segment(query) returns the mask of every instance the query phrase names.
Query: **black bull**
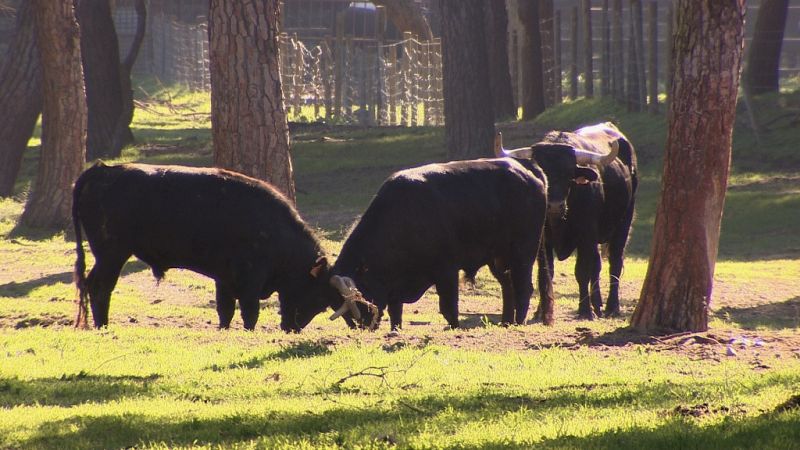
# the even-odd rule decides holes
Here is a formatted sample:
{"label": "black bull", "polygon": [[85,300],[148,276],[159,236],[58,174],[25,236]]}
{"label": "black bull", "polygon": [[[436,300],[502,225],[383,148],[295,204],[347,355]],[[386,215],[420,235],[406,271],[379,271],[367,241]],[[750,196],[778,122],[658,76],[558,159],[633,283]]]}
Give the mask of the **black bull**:
{"label": "black bull", "polygon": [[[607,246],[610,274],[610,285],[605,315],[618,315],[620,311],[619,298],[619,282],[623,267],[624,252],[634,214],[635,194],[638,183],[637,164],[634,148],[627,138],[610,122],[578,129],[574,132],[550,132],[538,143],[530,147],[509,151],[495,151],[502,156],[512,156],[537,161],[546,173],[549,184],[548,196],[549,208],[545,234],[545,249],[549,271],[539,270],[539,285],[544,288],[553,281],[540,278],[553,273],[553,251],[559,260],[564,260],[577,250],[575,276],[579,286],[579,316],[588,320],[603,314],[600,287],[601,256],[598,248],[600,244]],[[610,155],[598,158],[591,155],[605,155],[610,144],[615,148]],[[542,317],[547,324],[548,317]]]}
{"label": "black bull", "polygon": [[[238,298],[245,329],[254,329],[259,315],[259,301],[278,291],[281,317],[281,328],[287,331],[298,331],[329,306],[343,306],[342,294],[350,293],[339,277],[331,275],[320,244],[289,202],[269,184],[229,171],[217,169],[129,164],[110,166],[98,163],[84,172],[75,183],[72,212],[77,244],[75,279],[80,294],[77,326],[85,320],[86,301],[90,303],[95,327],[108,325],[110,297],[125,262],[134,255],[151,267],[154,275],[160,279],[169,268],[185,268],[212,278],[216,284],[216,305],[221,329],[229,327]],[[95,258],[95,265],[85,278],[85,258],[82,243],[82,228]],[[356,312],[351,300],[343,304]]]}
{"label": "black bull", "polygon": [[503,301],[502,322],[507,323],[524,323],[532,294],[531,271],[539,249],[546,213],[546,181],[540,169],[533,163],[512,158],[500,158],[428,165],[398,172],[387,179],[345,242],[333,270],[382,311],[388,306],[392,330],[401,327],[403,304],[417,301],[429,287],[435,285],[439,299],[439,310],[451,327],[459,327],[458,297],[460,269],[472,276],[486,264],[501,285]]}

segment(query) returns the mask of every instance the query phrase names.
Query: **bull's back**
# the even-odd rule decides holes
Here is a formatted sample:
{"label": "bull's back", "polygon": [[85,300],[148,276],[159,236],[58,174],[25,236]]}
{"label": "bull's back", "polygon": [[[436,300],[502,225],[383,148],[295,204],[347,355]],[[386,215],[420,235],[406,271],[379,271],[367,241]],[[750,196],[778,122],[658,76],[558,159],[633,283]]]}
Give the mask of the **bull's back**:
{"label": "bull's back", "polygon": [[234,259],[247,258],[249,253],[256,252],[260,242],[279,239],[268,232],[279,233],[281,228],[292,227],[292,211],[279,197],[256,182],[252,183],[229,172],[212,169],[197,169],[136,165],[98,166],[88,169],[75,186],[80,186],[78,212],[93,251],[133,254],[152,266],[157,273],[172,267],[185,267],[212,276],[230,266]]}

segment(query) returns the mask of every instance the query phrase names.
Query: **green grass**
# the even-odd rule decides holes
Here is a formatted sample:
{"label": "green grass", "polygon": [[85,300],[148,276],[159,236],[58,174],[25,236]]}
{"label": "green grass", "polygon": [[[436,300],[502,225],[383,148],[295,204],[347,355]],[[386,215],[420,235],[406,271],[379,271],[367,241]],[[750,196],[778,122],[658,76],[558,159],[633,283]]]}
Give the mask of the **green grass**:
{"label": "green grass", "polygon": [[[406,308],[406,329],[398,336],[351,330],[320,315],[300,336],[279,332],[276,299],[265,300],[256,332],[216,331],[213,282],[190,272],[174,270],[158,285],[144,263],[128,262],[112,299],[110,328],[100,331],[72,330],[74,244],[61,233],[12,233],[35,169],[36,147],[26,154],[16,198],[0,201],[0,448],[517,448],[800,448],[800,409],[789,400],[800,391],[800,179],[795,174],[800,164],[793,145],[800,138],[781,116],[797,99],[796,91],[756,100],[763,123],[775,120],[759,137],[762,153],[747,153],[756,137],[737,122],[731,190],[727,196],[709,333],[698,336],[642,336],[626,328],[645,275],[660,180],[659,171],[665,137],[664,117],[630,113],[608,101],[583,99],[551,109],[525,128],[531,139],[551,128],[565,129],[612,118],[633,140],[641,157],[642,175],[636,219],[621,287],[624,317],[591,322],[575,320],[577,290],[572,276],[574,259],[556,263],[557,324],[550,328],[537,324],[499,328],[499,287],[485,269],[479,273],[476,288],[461,291],[461,330],[445,330],[433,292]],[[293,159],[300,212],[318,230],[327,253],[337,255],[347,229],[367,205],[385,177],[397,169],[446,159],[441,128],[381,129],[303,125],[293,129]],[[139,141],[117,161],[203,165],[211,164],[209,97],[148,80],[139,92],[133,131]],[[734,346],[736,356],[726,356],[728,339],[743,336],[751,340],[750,346]],[[756,338],[766,341],[762,348],[751,344]]]}

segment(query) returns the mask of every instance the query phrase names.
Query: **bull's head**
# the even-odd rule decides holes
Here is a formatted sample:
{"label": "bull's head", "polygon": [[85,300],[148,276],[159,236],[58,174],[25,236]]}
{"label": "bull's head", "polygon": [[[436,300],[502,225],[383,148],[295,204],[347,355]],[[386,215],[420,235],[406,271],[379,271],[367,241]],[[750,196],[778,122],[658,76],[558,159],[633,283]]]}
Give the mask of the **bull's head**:
{"label": "bull's head", "polygon": [[566,212],[566,200],[572,186],[576,184],[587,184],[598,179],[599,175],[598,169],[610,163],[616,159],[619,149],[619,144],[616,140],[609,143],[610,151],[605,154],[599,154],[567,144],[557,143],[541,142],[528,147],[506,150],[502,145],[502,135],[498,133],[495,140],[495,157],[512,157],[517,159],[532,160],[536,162],[546,174],[548,183],[548,213],[552,216],[564,216]]}
{"label": "bull's head", "polygon": [[333,305],[336,311],[330,316],[330,320],[335,320],[340,317],[344,318],[348,325],[353,326],[357,323],[362,328],[373,330],[377,328],[379,322],[380,316],[378,308],[373,304],[364,299],[361,293],[352,279],[348,277],[333,275],[330,279],[331,286],[335,288],[340,296],[341,305]]}

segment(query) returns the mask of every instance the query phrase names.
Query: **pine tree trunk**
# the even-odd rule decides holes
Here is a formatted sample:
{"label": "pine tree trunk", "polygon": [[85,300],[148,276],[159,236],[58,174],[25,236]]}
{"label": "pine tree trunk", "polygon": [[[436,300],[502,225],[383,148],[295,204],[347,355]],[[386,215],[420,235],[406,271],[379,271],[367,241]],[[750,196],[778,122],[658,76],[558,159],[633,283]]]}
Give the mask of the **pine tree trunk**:
{"label": "pine tree trunk", "polygon": [[542,61],[542,46],[540,30],[539,0],[523,0],[518,2],[518,14],[526,32],[522,43],[521,56],[523,92],[523,120],[533,119],[545,110],[545,102],[544,79]]}
{"label": "pine tree trunk", "polygon": [[622,0],[613,0],[612,9],[612,28],[611,35],[612,45],[611,56],[611,68],[612,74],[611,79],[612,83],[611,88],[614,98],[622,104],[625,100],[625,74],[624,53],[623,28],[623,15]]}
{"label": "pine tree trunk", "polygon": [[648,69],[647,73],[648,77],[648,111],[653,114],[659,113],[658,100],[658,34],[657,30],[658,6],[657,2],[650,2],[648,12],[648,41],[649,45],[648,58]]}
{"label": "pine tree trunk", "polygon": [[81,53],[83,60],[86,94],[86,101],[88,109],[87,159],[91,160],[103,157],[110,158],[120,156],[113,152],[113,142],[116,125],[122,111],[122,92],[120,81],[118,40],[111,14],[109,0],[78,0],[76,11],[81,30]]}
{"label": "pine tree trunk", "polygon": [[80,34],[72,1],[33,0],[36,34],[42,67],[43,95],[42,134],[42,147],[36,179],[20,221],[23,225],[38,228],[66,227],[71,221],[72,184],[82,170],[85,157],[87,115],[80,47]]}
{"label": "pine tree trunk", "polygon": [[762,0],[758,11],[753,38],[748,51],[747,62],[744,77],[744,86],[750,94],[755,95],[771,92],[778,92],[779,86],[779,66],[784,33],[787,17],[789,0]]}
{"label": "pine tree trunk", "polygon": [[629,17],[630,17],[629,28],[628,51],[628,58],[626,68],[627,72],[626,97],[627,107],[628,111],[641,111],[639,67],[639,53],[641,49],[638,45],[639,39],[636,33],[637,29],[636,23],[637,19],[635,4],[641,0],[630,0]]}
{"label": "pine tree trunk", "polygon": [[146,30],[147,13],[145,0],[135,0],[135,9],[137,16],[136,31],[127,55],[120,65],[121,109],[120,116],[115,127],[112,148],[113,154],[120,154],[123,147],[135,141],[134,137],[130,129],[130,125],[132,121],[134,112],[133,93],[131,82],[131,74],[144,38]]}
{"label": "pine tree trunk", "polygon": [[508,54],[508,18],[505,1],[491,1],[485,4],[486,10],[487,49],[489,53],[489,68],[491,83],[491,91],[494,102],[494,114],[496,120],[507,119],[515,119],[517,112],[514,102]]}
{"label": "pine tree trunk", "polygon": [[493,155],[494,127],[493,101],[489,87],[489,71],[486,62],[488,60],[486,46],[484,7],[482,0],[465,0],[461,1],[440,1],[442,36],[444,108],[445,112],[445,133],[448,156],[450,160],[471,159]]}
{"label": "pine tree trunk", "polygon": [[17,12],[16,31],[9,45],[0,70],[0,111],[3,111],[3,119],[0,123],[0,197],[13,196],[15,183],[23,155],[34,129],[42,107],[41,69],[35,34],[33,12],[29,1],[21,2]]}
{"label": "pine tree trunk", "polygon": [[708,326],[708,310],[712,295],[713,277],[718,248],[720,226],[730,165],[731,146],[743,45],[743,24],[746,0],[725,1],[713,0],[678,0],[676,7],[677,20],[673,44],[673,57],[676,69],[668,118],[669,128],[661,190],[661,199],[657,209],[651,257],[639,302],[632,318],[632,326],[644,330],[662,329],[704,331]]}
{"label": "pine tree trunk", "polygon": [[291,200],[296,199],[289,148],[289,134],[279,71],[278,30],[280,11],[279,0],[252,2],[242,2],[231,0],[211,0],[209,25],[211,78],[212,123],[215,165],[268,181]]}

